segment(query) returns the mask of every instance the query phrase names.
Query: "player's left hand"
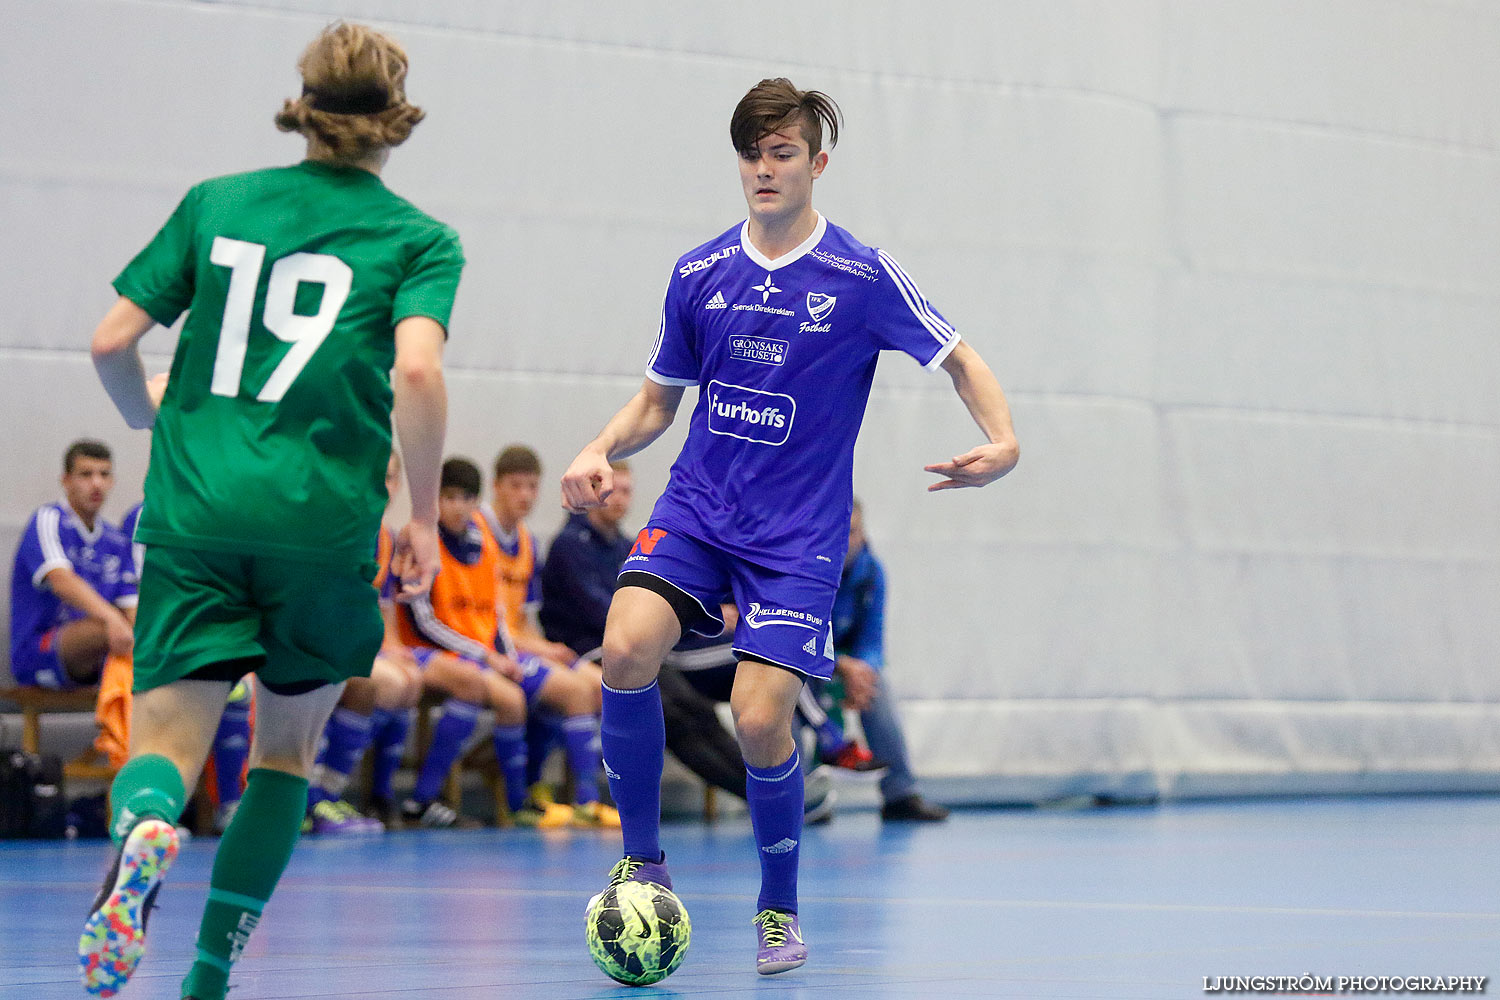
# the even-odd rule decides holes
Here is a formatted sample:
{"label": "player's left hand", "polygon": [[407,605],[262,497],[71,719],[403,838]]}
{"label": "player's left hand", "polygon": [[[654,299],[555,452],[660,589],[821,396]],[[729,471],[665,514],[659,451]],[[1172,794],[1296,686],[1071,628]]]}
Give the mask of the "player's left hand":
{"label": "player's left hand", "polygon": [[949,461],[925,466],[925,471],[949,477],[928,487],[929,492],[947,489],[971,487],[982,487],[1002,477],[1014,468],[1019,457],[1017,448],[1013,445],[988,443],[973,449]]}
{"label": "player's left hand", "polygon": [[836,662],[835,670],[844,685],[845,692],[844,705],[852,710],[863,711],[869,708],[878,690],[879,682],[878,673],[866,662],[853,656],[839,656]]}
{"label": "player's left hand", "polygon": [[163,372],[146,379],[146,386],[147,393],[153,405],[159,410],[168,384],[169,373]]}
{"label": "player's left hand", "polygon": [[439,542],[435,525],[413,520],[402,528],[397,537],[392,558],[391,570],[402,583],[394,598],[401,603],[408,603],[428,594],[440,566]]}

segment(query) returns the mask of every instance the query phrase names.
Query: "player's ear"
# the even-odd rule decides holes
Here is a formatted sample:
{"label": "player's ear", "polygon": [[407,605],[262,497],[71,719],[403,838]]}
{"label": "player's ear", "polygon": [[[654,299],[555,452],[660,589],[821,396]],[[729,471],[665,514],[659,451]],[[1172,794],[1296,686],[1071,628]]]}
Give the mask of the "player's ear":
{"label": "player's ear", "polygon": [[820,150],[818,154],[812,159],[812,178],[817,179],[826,167],[829,157],[826,150]]}

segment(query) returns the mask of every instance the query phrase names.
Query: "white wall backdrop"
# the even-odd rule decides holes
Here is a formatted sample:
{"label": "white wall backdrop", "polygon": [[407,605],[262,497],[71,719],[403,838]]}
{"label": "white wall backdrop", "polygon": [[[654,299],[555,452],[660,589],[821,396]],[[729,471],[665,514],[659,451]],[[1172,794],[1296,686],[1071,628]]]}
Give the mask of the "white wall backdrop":
{"label": "white wall backdrop", "polygon": [[[271,126],[302,46],[332,17],[371,20],[392,31],[411,51],[410,94],[431,116],[391,161],[387,183],[461,231],[470,261],[451,333],[452,450],[486,462],[510,440],[535,444],[552,478],[638,383],[674,257],[743,216],[726,122],[737,97],[760,77],[783,74],[840,100],[849,128],[816,192],[819,208],[868,242],[888,248],[993,365],[1011,397],[1024,457],[1014,476],[984,491],[925,495],[923,464],[968,449],[978,438],[947,382],[895,356],[882,366],[859,451],[856,486],[891,579],[890,662],[918,769],[931,776],[983,778],[998,795],[1205,794],[1241,790],[1500,787],[1500,198],[1500,10],[1476,0],[955,0],[917,5],[868,0],[758,7],[679,0],[574,3],[56,0],[0,6],[0,298],[8,308],[0,329],[0,539],[12,542],[33,506],[54,496],[59,454],[75,435],[102,435],[119,450],[116,515],[138,496],[148,441],[124,428],[91,375],[86,338],[113,296],[108,283],[198,178],[297,159],[300,145]],[[663,483],[680,431],[638,459],[638,521]],[[146,343],[162,367],[174,338],[159,330]],[[534,520],[545,535],[561,520],[549,500]]]}

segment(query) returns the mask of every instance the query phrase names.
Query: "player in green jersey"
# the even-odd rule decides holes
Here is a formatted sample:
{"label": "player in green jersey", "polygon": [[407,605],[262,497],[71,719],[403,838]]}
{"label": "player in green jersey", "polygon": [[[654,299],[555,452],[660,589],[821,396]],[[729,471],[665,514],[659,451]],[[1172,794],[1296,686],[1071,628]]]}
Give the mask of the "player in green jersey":
{"label": "player in green jersey", "polygon": [[[405,100],[406,54],[395,41],[362,26],[339,23],[322,32],[300,58],[303,94],[285,104],[275,123],[307,140],[307,159],[298,165],[213,179],[193,187],[158,234],[114,282],[120,297],[93,335],[92,356],[107,391],[131,427],[155,427],[139,540],[147,545],[137,626],[131,758],[113,783],[111,832],[122,850],[79,940],[82,976],[89,993],[109,997],[125,983],[143,953],[146,916],[178,846],[174,824],[199,776],[230,687],[248,672],[257,675],[257,723],[244,798],[221,841],[184,997],[223,1000],[230,972],[287,862],[302,823],[315,744],[348,677],[368,675],[384,632],[371,582],[393,418],[403,446],[413,517],[398,537],[393,565],[407,600],[427,591],[438,566],[437,495],[447,413],[441,356],[463,258],[456,234],[387,190],[378,176],[391,148],[405,140],[423,113]],[[187,310],[168,379],[145,380],[137,342],[155,324],[171,325]]]}

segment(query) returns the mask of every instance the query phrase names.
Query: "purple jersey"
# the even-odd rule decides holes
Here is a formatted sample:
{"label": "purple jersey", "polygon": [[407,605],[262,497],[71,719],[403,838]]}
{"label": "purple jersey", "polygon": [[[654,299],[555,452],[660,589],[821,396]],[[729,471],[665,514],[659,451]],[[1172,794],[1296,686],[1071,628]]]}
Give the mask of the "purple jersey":
{"label": "purple jersey", "polygon": [[115,526],[98,517],[93,530],[88,531],[66,502],[43,505],[31,516],[16,553],[11,586],[11,653],[13,662],[45,632],[84,615],[55,596],[44,581],[48,573],[57,568],[72,569],[105,600],[120,607],[133,607],[137,599],[137,578],[128,537]]}
{"label": "purple jersey", "polygon": [[820,217],[813,234],[798,248],[772,262],[751,246],[745,222],[682,257],[667,287],[660,333],[647,366],[647,377],[663,385],[701,387],[685,443],[650,523],[674,529],[768,568],[838,584],[851,514],[853,451],[881,350],[902,350],[930,370],[938,368],[960,338],[889,255],[860,243],[844,230]]}

